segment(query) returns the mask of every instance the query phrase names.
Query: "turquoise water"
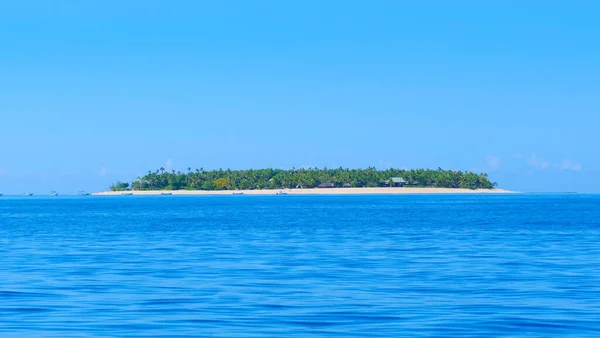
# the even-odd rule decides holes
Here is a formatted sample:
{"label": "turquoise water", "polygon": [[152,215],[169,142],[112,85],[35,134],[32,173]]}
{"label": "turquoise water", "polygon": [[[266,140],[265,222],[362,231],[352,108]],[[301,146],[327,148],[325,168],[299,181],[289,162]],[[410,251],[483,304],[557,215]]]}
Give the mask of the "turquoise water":
{"label": "turquoise water", "polygon": [[429,336],[600,336],[600,196],[582,195],[449,196],[296,196],[148,197],[126,196],[114,197],[0,198],[0,337],[128,336],[295,337],[370,337]]}

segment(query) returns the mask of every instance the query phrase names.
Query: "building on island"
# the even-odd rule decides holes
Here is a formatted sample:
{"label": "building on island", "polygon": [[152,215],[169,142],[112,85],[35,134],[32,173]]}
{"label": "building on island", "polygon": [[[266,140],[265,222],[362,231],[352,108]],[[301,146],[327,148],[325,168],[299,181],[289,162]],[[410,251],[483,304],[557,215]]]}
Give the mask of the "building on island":
{"label": "building on island", "polygon": [[342,188],[349,188],[352,186],[348,183],[344,183],[342,186]]}
{"label": "building on island", "polygon": [[406,181],[401,177],[392,177],[382,183],[386,186],[395,187],[404,187],[406,183]]}
{"label": "building on island", "polygon": [[318,185],[318,188],[334,188],[334,184],[332,183],[322,183]]}

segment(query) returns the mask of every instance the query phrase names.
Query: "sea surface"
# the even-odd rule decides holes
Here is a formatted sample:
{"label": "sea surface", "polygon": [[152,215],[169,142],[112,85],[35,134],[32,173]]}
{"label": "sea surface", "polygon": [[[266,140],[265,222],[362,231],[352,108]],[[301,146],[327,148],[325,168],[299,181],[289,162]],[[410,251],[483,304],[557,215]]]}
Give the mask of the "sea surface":
{"label": "sea surface", "polygon": [[277,196],[35,197],[0,197],[0,337],[185,337],[401,337],[405,336],[520,337],[600,337],[600,195],[530,195]]}

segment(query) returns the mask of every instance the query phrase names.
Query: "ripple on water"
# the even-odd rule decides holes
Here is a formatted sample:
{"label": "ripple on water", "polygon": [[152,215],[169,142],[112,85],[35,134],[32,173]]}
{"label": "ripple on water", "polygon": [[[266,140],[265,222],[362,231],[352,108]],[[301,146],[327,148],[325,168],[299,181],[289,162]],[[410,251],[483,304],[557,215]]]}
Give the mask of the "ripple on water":
{"label": "ripple on water", "polygon": [[351,196],[223,197],[120,198],[0,199],[0,337],[128,336],[301,337],[327,336],[348,337],[445,336],[600,336],[600,195],[521,195],[513,196]]}

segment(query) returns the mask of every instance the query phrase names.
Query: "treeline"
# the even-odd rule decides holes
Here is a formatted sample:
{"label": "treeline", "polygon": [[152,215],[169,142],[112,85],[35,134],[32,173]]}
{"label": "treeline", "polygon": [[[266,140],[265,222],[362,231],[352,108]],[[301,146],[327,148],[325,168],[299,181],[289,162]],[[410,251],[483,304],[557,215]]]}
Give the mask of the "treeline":
{"label": "treeline", "polygon": [[109,188],[114,191],[130,190],[225,190],[307,188],[316,188],[322,183],[331,183],[336,187],[374,187],[390,185],[392,177],[400,177],[406,181],[406,186],[419,187],[459,188],[474,189],[493,189],[497,184],[490,182],[486,173],[477,174],[470,172],[444,170],[440,168],[436,170],[427,170],[423,169],[407,170],[394,169],[380,170],[371,167],[366,169],[319,169],[315,168],[284,170],[278,169],[221,170],[210,170],[198,169],[194,171],[189,167],[187,172],[173,171],[169,172],[162,168],[154,172],[150,171],[130,184],[121,182],[116,183]]}

